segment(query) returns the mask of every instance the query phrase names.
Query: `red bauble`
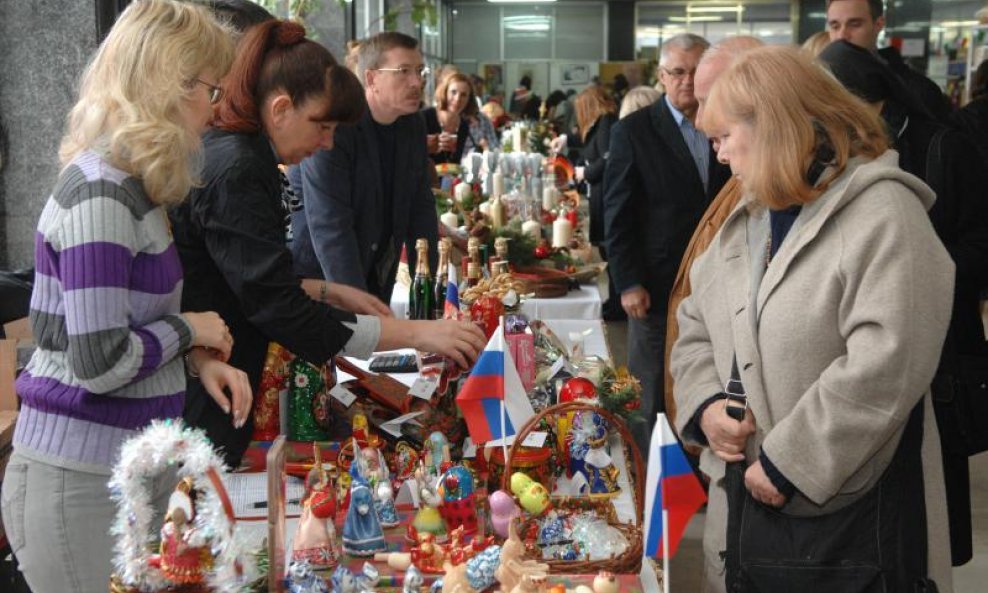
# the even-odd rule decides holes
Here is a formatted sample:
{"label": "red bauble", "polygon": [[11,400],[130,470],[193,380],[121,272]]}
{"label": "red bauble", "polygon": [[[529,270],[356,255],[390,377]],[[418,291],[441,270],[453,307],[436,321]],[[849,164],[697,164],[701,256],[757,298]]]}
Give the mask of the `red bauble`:
{"label": "red bauble", "polygon": [[574,229],[577,228],[578,223],[577,210],[567,210],[565,214],[565,218],[570,221]]}
{"label": "red bauble", "polygon": [[640,408],[641,404],[640,398],[629,401],[624,404],[624,409],[631,411],[636,410]]}
{"label": "red bauble", "polygon": [[556,218],[556,215],[551,211],[543,211],[542,216],[542,224],[552,224]]}
{"label": "red bauble", "polygon": [[534,254],[536,258],[541,259],[545,259],[551,255],[551,250],[549,246],[545,244],[540,244],[534,248]]}
{"label": "red bauble", "polygon": [[582,399],[596,399],[596,389],[593,383],[588,379],[580,377],[576,377],[567,380],[559,391],[558,400],[560,403],[574,401]]}

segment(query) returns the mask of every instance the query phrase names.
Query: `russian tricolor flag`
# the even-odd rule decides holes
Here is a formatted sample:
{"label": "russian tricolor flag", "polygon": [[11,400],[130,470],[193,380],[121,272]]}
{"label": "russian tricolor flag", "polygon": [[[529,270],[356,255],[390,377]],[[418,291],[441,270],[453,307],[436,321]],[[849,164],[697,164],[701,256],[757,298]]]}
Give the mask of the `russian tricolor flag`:
{"label": "russian tricolor flag", "polygon": [[460,304],[458,294],[457,266],[452,263],[448,263],[448,277],[444,307],[443,319],[461,320]]}
{"label": "russian tricolor flag", "polygon": [[674,555],[687,525],[693,514],[703,506],[707,499],[703,488],[693,471],[664,414],[660,412],[651,438],[646,484],[645,528],[644,553],[646,557],[668,558]]}
{"label": "russian tricolor flag", "polygon": [[473,443],[510,444],[517,432],[535,413],[529,400],[509,351],[506,351],[502,325],[495,332],[479,357],[456,399],[467,425]]}

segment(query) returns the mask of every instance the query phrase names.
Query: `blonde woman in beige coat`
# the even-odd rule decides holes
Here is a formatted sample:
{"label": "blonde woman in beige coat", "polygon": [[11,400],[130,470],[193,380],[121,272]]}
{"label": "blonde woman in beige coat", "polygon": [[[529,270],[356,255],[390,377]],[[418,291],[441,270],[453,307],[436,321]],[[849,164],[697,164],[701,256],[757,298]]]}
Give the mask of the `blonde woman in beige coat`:
{"label": "blonde woman in beige coat", "polygon": [[[702,446],[701,469],[712,478],[704,543],[707,562],[705,590],[724,591],[724,564],[718,554],[728,548],[725,467],[742,461],[744,522],[730,543],[740,550],[741,591],[810,590],[836,581],[833,591],[912,591],[916,580],[933,579],[942,593],[952,590],[940,454],[929,390],[950,316],[954,266],[925,215],[935,196],[920,180],[899,170],[877,115],[794,48],[771,47],[745,53],[714,85],[705,113],[705,127],[713,131],[719,157],[741,181],[745,195],[707,251],[691,268],[692,295],[677,310],[681,332],[670,359],[678,407],[677,428],[686,442]],[[735,358],[746,401],[730,402],[724,396]],[[739,406],[742,422],[728,415],[727,406]]]}

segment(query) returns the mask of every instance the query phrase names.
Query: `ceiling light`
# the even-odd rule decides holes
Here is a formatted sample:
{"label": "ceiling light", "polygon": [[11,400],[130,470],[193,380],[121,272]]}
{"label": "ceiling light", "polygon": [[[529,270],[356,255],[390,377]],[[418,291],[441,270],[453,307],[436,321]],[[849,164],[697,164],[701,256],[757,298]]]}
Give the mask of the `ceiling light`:
{"label": "ceiling light", "polygon": [[739,13],[744,11],[744,6],[740,5],[732,6],[687,6],[686,11],[689,13],[723,13],[732,12]]}
{"label": "ceiling light", "polygon": [[952,28],[959,27],[971,27],[979,25],[979,20],[964,20],[962,21],[944,21],[940,23],[941,26],[946,27]]}
{"label": "ceiling light", "polygon": [[721,16],[710,15],[706,16],[688,16],[684,17],[680,16],[672,16],[668,18],[669,21],[674,22],[682,22],[686,23],[701,22],[719,22],[725,19]]}

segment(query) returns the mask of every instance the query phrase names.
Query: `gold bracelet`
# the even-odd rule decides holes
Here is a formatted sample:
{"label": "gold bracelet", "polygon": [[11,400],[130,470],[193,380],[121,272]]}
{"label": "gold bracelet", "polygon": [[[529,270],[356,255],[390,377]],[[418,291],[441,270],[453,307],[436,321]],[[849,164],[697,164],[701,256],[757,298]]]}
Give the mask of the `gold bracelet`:
{"label": "gold bracelet", "polygon": [[320,288],[319,299],[321,303],[327,303],[328,293],[328,284],[326,281],[322,281]]}

